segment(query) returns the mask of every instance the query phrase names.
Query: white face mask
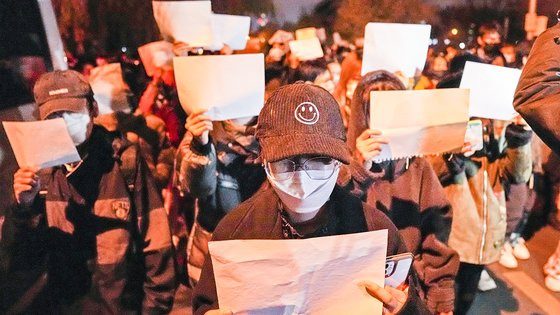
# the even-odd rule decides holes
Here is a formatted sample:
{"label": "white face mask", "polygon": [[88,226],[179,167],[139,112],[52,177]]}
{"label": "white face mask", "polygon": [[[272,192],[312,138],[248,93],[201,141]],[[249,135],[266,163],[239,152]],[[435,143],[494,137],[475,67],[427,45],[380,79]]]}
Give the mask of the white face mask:
{"label": "white face mask", "polygon": [[75,145],[77,146],[83,143],[88,137],[91,132],[92,126],[91,118],[89,114],[85,113],[65,112],[61,115],[65,122],[69,133]]}
{"label": "white face mask", "polygon": [[340,168],[337,168],[329,179],[321,180],[313,180],[303,171],[296,171],[291,179],[282,181],[278,181],[268,176],[269,181],[283,203],[289,210],[299,214],[309,213],[320,209],[328,200],[335,186]]}

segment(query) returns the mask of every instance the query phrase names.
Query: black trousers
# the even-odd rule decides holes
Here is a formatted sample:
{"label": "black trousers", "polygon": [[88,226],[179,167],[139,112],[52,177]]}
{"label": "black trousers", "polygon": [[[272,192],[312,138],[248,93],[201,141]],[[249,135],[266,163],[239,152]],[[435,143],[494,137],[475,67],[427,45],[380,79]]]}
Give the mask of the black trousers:
{"label": "black trousers", "polygon": [[466,315],[471,306],[477,293],[480,276],[484,268],[484,265],[480,265],[465,263],[461,262],[458,273],[455,280],[455,289],[456,293],[454,314],[459,315]]}

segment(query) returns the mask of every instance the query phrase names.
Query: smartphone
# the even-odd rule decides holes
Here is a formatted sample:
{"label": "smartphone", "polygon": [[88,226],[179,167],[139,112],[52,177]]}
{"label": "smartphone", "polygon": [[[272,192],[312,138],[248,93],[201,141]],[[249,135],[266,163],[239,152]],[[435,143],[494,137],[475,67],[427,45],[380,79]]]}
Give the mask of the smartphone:
{"label": "smartphone", "polygon": [[405,253],[386,257],[385,274],[385,285],[396,288],[403,284],[406,280],[413,261],[414,257],[412,253]]}
{"label": "smartphone", "polygon": [[469,143],[474,151],[478,151],[483,149],[483,128],[481,120],[472,120],[468,122],[465,137],[465,142]]}

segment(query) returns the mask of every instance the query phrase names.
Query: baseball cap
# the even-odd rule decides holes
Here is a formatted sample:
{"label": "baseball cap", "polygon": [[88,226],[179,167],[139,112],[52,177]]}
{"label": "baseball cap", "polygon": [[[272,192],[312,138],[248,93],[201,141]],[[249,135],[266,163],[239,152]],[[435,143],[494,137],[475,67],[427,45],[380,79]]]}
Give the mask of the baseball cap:
{"label": "baseball cap", "polygon": [[33,89],[35,100],[39,108],[39,117],[42,121],[51,114],[58,111],[82,112],[88,105],[88,98],[93,97],[93,92],[90,85],[83,75],[73,70],[65,70],[63,71],[58,70],[46,73],[39,78]]}
{"label": "baseball cap", "polygon": [[315,155],[331,157],[346,164],[350,163],[351,157],[346,142],[346,134],[338,104],[329,92],[318,86],[299,82],[281,87],[272,94],[265,104],[259,115],[256,130],[256,136],[261,146],[262,157],[267,161],[272,162],[300,155]]}

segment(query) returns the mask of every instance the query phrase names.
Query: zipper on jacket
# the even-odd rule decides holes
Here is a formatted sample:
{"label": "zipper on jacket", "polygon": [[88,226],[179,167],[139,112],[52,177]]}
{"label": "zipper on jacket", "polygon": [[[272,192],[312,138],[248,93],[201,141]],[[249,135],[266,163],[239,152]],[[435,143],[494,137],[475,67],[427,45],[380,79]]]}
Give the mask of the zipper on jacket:
{"label": "zipper on jacket", "polygon": [[483,173],[483,224],[482,237],[479,255],[479,263],[481,263],[483,258],[483,253],[486,239],[487,227],[487,223],[488,201],[487,193],[488,187],[488,174],[486,168]]}

